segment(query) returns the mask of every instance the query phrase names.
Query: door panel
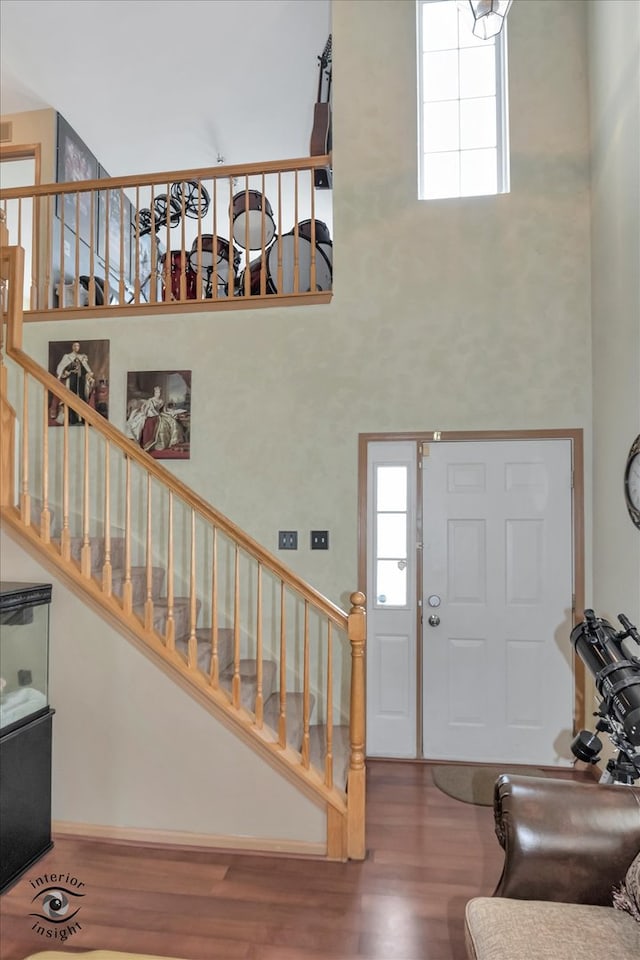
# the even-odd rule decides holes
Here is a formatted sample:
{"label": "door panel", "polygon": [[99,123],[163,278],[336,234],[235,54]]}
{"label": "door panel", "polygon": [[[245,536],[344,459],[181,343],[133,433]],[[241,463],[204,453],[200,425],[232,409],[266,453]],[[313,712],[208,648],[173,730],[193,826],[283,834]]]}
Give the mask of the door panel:
{"label": "door panel", "polygon": [[430,626],[428,606],[424,610],[423,643],[423,751],[427,758],[553,764],[570,762],[568,747],[572,729],[574,693],[570,641],[572,594],[571,443],[561,440],[430,443],[428,456],[423,460],[424,596],[439,595],[439,625]]}
{"label": "door panel", "polygon": [[487,642],[483,639],[462,639],[450,638],[450,647],[448,652],[447,689],[448,711],[452,721],[457,724],[482,725],[487,722],[488,715],[487,696],[483,685],[477,683],[477,678],[483,676],[487,665]]}
{"label": "door panel", "polygon": [[447,525],[447,580],[449,587],[449,603],[484,603],[486,598],[486,535],[485,522],[481,520],[454,519]]}

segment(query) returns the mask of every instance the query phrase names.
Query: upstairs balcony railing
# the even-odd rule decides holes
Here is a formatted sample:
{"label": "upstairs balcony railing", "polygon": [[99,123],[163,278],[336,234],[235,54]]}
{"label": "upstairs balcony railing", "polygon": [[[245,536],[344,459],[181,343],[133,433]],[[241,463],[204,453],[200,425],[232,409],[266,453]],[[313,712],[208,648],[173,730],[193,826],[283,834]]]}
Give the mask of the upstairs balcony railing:
{"label": "upstairs balcony railing", "polygon": [[316,194],[313,171],[330,166],[330,156],[308,158],[6,189],[0,192],[0,204],[9,232],[9,244],[26,248],[24,307],[26,320],[94,315],[175,312],[227,309],[297,303],[325,303],[331,299],[333,276],[333,251],[328,194]]}

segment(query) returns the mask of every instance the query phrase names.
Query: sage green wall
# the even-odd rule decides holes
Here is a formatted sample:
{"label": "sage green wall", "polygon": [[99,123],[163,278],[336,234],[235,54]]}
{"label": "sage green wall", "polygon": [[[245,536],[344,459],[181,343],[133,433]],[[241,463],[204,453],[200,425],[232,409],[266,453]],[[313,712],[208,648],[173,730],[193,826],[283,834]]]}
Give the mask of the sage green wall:
{"label": "sage green wall", "polygon": [[[171,462],[170,469],[267,546],[275,549],[277,529],[298,529],[301,549],[283,555],[287,562],[332,599],[345,605],[357,582],[357,434],[370,431],[523,429],[582,426],[590,452],[591,399],[589,183],[585,4],[571,0],[518,0],[508,16],[511,137],[511,194],[503,196],[424,203],[417,200],[416,131],[415,3],[409,0],[334,0],[334,300],[328,306],[29,325],[24,348],[46,366],[48,340],[109,338],[111,342],[111,420],[123,426],[127,370],[191,368],[193,409],[191,461]],[[309,551],[309,530],[330,529],[330,551]],[[76,679],[60,678],[59,699],[73,695]],[[108,681],[116,686],[126,681],[119,665],[113,663]],[[109,645],[113,636],[106,625],[95,624],[96,635]],[[119,801],[128,816],[135,805],[124,791]]]}
{"label": "sage green wall", "polygon": [[640,2],[636,0],[593,0],[589,4],[589,38],[592,163],[592,294],[594,417],[594,499],[593,604],[599,614],[616,622],[616,614],[624,611],[636,624],[640,623],[640,533],[631,523],[624,502],[622,480],[627,453],[634,438],[640,433]]}
{"label": "sage green wall", "polygon": [[[265,545],[275,549],[277,529],[298,529],[300,549],[282,557],[332,599],[345,605],[356,584],[357,441],[360,431],[589,427],[591,413],[589,331],[589,191],[585,8],[581,1],[519,0],[510,13],[509,37],[512,193],[504,196],[425,203],[417,200],[415,20],[414,0],[335,0],[333,7],[334,65],[334,299],[328,306],[41,325],[27,330],[26,345],[45,363],[48,340],[68,336],[111,338],[111,419],[123,425],[127,370],[184,368],[193,370],[192,460],[171,463],[172,470]],[[327,552],[309,551],[309,530],[329,528],[332,548]]]}

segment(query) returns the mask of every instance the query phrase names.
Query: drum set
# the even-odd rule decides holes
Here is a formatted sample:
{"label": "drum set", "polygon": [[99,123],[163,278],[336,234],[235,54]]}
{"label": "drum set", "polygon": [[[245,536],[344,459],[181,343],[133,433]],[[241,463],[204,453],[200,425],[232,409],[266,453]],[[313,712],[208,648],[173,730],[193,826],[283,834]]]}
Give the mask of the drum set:
{"label": "drum set", "polygon": [[[265,194],[253,189],[244,189],[232,196],[229,209],[229,221],[232,232],[231,240],[216,234],[198,234],[189,250],[170,250],[159,255],[157,270],[162,286],[162,300],[170,300],[287,294],[303,292],[331,290],[333,258],[331,234],[325,222],[316,219],[299,221],[288,233],[278,234],[272,206]],[[169,194],[158,195],[153,202],[153,215],[148,208],[138,211],[140,236],[167,226],[171,229],[179,224],[183,214],[194,219],[204,217],[209,209],[210,197],[203,185],[195,181],[172,184]],[[260,251],[252,260],[251,252]]]}

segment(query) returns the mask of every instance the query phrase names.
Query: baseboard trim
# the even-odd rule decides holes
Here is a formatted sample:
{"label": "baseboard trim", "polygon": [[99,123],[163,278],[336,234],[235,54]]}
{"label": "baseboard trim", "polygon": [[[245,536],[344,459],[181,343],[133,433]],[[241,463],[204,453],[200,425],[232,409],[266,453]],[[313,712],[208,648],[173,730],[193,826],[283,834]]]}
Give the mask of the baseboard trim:
{"label": "baseboard trim", "polygon": [[309,842],[255,837],[200,834],[183,831],[160,830],[145,828],[132,828],[54,820],[51,825],[54,838],[76,838],[161,847],[186,848],[196,848],[231,852],[289,856],[326,859],[327,853],[326,844]]}

